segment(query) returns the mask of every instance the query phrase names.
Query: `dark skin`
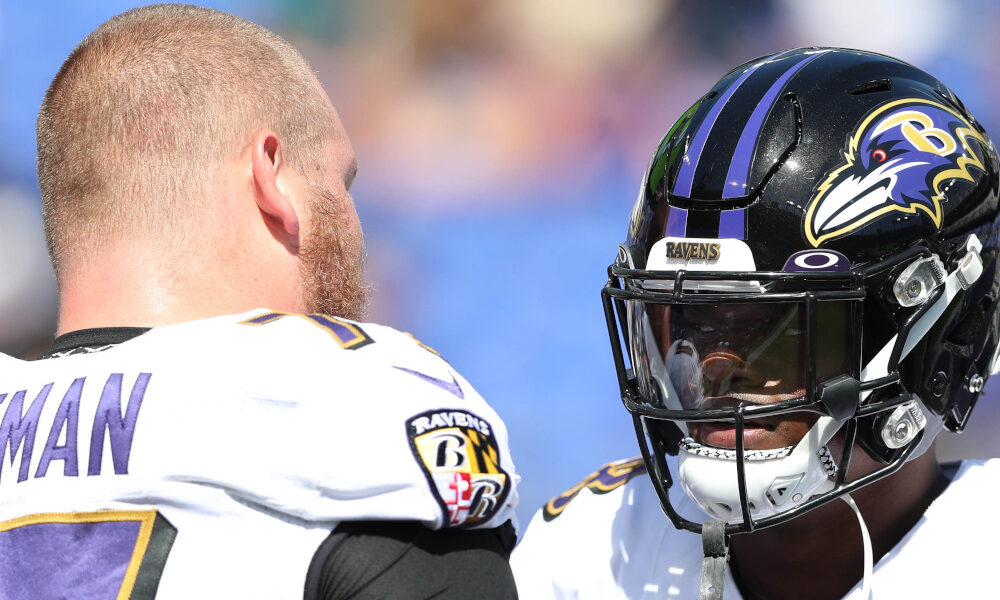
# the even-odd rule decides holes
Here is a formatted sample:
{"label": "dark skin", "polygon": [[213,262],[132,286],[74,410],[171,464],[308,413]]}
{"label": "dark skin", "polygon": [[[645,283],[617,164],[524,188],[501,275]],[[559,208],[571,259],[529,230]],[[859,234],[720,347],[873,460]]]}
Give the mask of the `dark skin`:
{"label": "dark skin", "polygon": [[[840,599],[860,581],[863,575],[863,541],[856,515],[844,501],[836,500],[780,525],[731,537],[730,566],[743,596],[748,600],[756,598],[810,600]],[[918,522],[927,508],[949,483],[931,448],[920,457],[909,462],[894,474],[859,490],[852,495],[862,513],[871,536],[875,563],[895,546]],[[872,469],[877,465],[856,446],[849,475],[849,481]],[[840,450],[831,443],[831,449],[836,455]]]}

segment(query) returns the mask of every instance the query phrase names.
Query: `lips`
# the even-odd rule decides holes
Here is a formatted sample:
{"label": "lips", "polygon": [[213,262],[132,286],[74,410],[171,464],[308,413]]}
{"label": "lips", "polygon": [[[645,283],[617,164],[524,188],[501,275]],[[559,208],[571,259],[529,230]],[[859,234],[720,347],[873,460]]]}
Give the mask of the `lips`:
{"label": "lips", "polygon": [[[720,422],[704,422],[696,425],[692,424],[692,428],[696,438],[702,443],[713,447],[734,449],[736,445],[736,431],[734,423]],[[776,425],[759,421],[745,421],[743,435],[744,447],[748,449],[769,449],[768,440],[773,436],[768,434],[775,431]]]}
{"label": "lips", "polygon": [[[770,415],[751,419],[744,420],[744,433],[743,437],[744,447],[749,450],[764,450],[787,446],[779,430],[783,423],[788,420],[789,415]],[[735,423],[730,421],[708,421],[689,424],[692,436],[703,444],[719,448],[736,449],[736,434]],[[707,410],[733,408],[740,404],[748,405],[761,405],[760,398],[755,399],[727,397],[706,398],[701,408]]]}

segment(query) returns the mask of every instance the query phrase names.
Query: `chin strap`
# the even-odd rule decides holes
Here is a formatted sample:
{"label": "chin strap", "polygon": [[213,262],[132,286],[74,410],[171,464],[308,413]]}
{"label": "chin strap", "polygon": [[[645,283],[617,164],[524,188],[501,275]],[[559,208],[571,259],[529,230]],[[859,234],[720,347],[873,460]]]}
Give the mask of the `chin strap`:
{"label": "chin strap", "polygon": [[[704,555],[699,600],[723,600],[723,588],[728,559],[729,539],[725,532],[726,522],[719,520],[702,523],[702,540]],[[862,584],[862,599],[871,600],[871,582],[873,570],[873,550],[868,528],[859,509],[850,494],[845,494],[841,497],[855,513],[861,529],[864,553],[864,562]]]}
{"label": "chin strap", "polygon": [[729,540],[725,532],[727,522],[719,520],[702,523],[702,537],[704,557],[699,600],[723,600],[723,587],[728,558]]}
{"label": "chin strap", "polygon": [[855,513],[858,519],[861,528],[864,550],[864,570],[862,582],[862,598],[867,599],[871,598],[871,591],[870,587],[873,570],[873,551],[869,532],[861,513],[856,504],[849,494],[845,494],[841,497]]}

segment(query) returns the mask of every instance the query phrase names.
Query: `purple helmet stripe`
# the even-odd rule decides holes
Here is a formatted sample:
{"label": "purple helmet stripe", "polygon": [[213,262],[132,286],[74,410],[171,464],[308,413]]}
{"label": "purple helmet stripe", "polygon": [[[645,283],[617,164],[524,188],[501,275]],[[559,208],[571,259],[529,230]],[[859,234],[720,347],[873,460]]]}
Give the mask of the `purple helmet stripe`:
{"label": "purple helmet stripe", "polygon": [[730,210],[722,211],[720,215],[719,230],[719,238],[726,238],[745,239],[745,209]]}
{"label": "purple helmet stripe", "polygon": [[766,61],[761,61],[747,68],[734,83],[729,86],[715,102],[706,116],[697,132],[693,136],[689,147],[683,158],[680,168],[675,180],[672,193],[676,195],[686,197],[690,196],[693,183],[694,173],[708,137],[713,127],[715,122],[725,105],[742,83]]}
{"label": "purple helmet stripe", "polygon": [[676,207],[671,207],[668,214],[666,229],[666,236],[671,237],[684,237],[686,233],[688,210]]}
{"label": "purple helmet stripe", "polygon": [[766,117],[781,91],[793,75],[810,62],[826,52],[822,51],[811,55],[807,55],[782,74],[769,88],[755,108],[748,120],[738,141],[728,172],[722,198],[728,198],[739,197],[747,194],[747,181],[749,174],[754,147]]}

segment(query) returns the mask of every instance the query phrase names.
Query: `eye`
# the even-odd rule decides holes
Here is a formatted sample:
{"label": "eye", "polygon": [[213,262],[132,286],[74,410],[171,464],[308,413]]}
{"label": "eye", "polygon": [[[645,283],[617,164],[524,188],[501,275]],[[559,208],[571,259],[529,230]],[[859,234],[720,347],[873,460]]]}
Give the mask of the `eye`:
{"label": "eye", "polygon": [[887,157],[886,152],[881,149],[877,149],[872,152],[872,158],[876,161],[880,163],[885,161]]}

